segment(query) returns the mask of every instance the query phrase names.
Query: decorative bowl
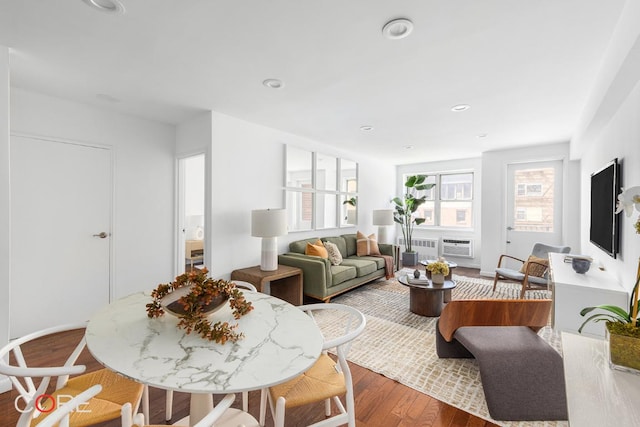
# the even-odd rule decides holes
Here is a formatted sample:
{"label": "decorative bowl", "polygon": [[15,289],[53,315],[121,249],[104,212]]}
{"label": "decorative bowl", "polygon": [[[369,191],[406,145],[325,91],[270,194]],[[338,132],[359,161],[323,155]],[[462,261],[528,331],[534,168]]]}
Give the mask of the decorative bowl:
{"label": "decorative bowl", "polygon": [[590,269],[591,261],[587,259],[581,258],[573,258],[572,261],[572,267],[574,271],[580,274],[584,274],[585,273]]}

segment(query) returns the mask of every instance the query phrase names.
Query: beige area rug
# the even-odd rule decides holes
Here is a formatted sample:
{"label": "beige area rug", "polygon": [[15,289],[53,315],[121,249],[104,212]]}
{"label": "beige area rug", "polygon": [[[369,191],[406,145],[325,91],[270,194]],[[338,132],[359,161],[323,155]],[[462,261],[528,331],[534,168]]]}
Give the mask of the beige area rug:
{"label": "beige area rug", "polygon": [[[350,361],[458,408],[499,425],[511,427],[552,427],[568,426],[568,422],[507,422],[494,420],[489,416],[477,364],[474,359],[438,359],[435,347],[435,324],[437,319],[415,315],[409,311],[409,288],[393,280],[379,281],[356,289],[333,299],[332,302],[353,306],[363,312],[368,320],[365,331],[353,344],[348,356]],[[452,294],[452,299],[517,299],[519,295],[519,284],[499,283],[496,293],[492,291],[493,281],[453,275],[457,285]],[[557,351],[561,351],[559,335],[554,333],[549,326],[540,330],[540,336],[552,345]],[[323,330],[336,331],[331,325],[340,324],[339,319],[329,316],[319,316],[317,319]],[[550,293],[545,290],[528,291],[526,297],[536,299],[550,298]]]}

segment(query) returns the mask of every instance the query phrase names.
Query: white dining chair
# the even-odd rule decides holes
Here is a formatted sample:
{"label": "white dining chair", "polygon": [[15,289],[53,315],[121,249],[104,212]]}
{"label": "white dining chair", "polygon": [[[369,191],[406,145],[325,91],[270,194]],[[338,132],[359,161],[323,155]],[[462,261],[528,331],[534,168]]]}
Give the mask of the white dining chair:
{"label": "white dining chair", "polygon": [[[311,368],[301,375],[284,383],[262,390],[261,395],[259,422],[264,427],[266,416],[266,405],[270,407],[275,427],[284,427],[286,409],[319,402],[324,402],[326,419],[312,425],[325,427],[332,426],[338,426],[346,424],[350,427],[355,427],[355,407],[353,385],[350,369],[346,358],[352,342],[364,331],[366,320],[363,314],[358,310],[352,307],[340,304],[330,303],[302,305],[298,307],[309,314],[315,320],[314,313],[331,310],[340,314],[339,320],[342,331],[338,334],[330,334],[323,332],[325,339],[321,356]],[[339,411],[338,415],[332,416],[331,404],[333,400]],[[327,354],[330,350],[336,353],[337,361]],[[346,405],[339,399],[343,395]],[[333,321],[331,327],[336,326]]]}
{"label": "white dining chair", "polygon": [[[167,390],[165,400],[165,420],[170,421],[172,417],[173,401],[173,390]],[[239,288],[254,292],[258,292],[257,291],[256,287],[252,284],[248,282],[244,281],[233,280],[232,282]],[[242,399],[243,411],[248,412],[248,392],[242,392]],[[146,410],[144,415],[148,417],[148,413]],[[149,391],[145,391],[145,397],[148,392]]]}
{"label": "white dining chair", "polygon": [[[5,375],[10,379],[26,408],[19,425],[29,425],[32,419],[42,422],[50,415],[52,407],[69,396],[75,396],[95,385],[101,385],[101,391],[95,395],[91,396],[86,405],[85,411],[74,411],[69,414],[69,424],[76,426],[86,426],[121,418],[121,409],[125,403],[130,403],[129,407],[137,411],[143,392],[143,385],[128,379],[106,368],[87,373],[85,365],[75,365],[86,344],[84,335],[68,357],[63,366],[30,366],[24,354],[22,347],[35,340],[59,333],[80,329],[85,330],[86,322],[52,327],[26,335],[10,342],[0,349],[0,374]],[[51,380],[55,380],[55,387],[53,392],[48,393],[47,399],[39,399],[47,390]],[[37,379],[41,379],[37,388],[35,385]]]}

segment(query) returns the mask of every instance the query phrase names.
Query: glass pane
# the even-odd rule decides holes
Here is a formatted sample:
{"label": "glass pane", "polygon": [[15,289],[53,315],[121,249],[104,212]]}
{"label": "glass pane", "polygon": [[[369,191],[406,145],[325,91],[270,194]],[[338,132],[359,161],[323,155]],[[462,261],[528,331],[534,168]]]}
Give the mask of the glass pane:
{"label": "glass pane", "polygon": [[461,174],[449,174],[441,175],[440,194],[441,200],[472,200],[473,173],[463,173]]}
{"label": "glass pane", "polygon": [[316,171],[316,189],[320,190],[337,191],[337,159],[338,158],[322,154],[317,154]]}
{"label": "glass pane", "polygon": [[426,219],[422,226],[435,226],[435,201],[427,201],[420,206],[416,212],[416,217]]}
{"label": "glass pane", "polygon": [[286,146],[286,181],[285,186],[291,188],[306,188],[312,184],[312,152],[294,147],[290,146]]}
{"label": "glass pane", "polygon": [[341,180],[340,191],[347,192],[358,192],[357,179],[357,163],[349,160],[341,159],[340,160],[341,167],[340,172]]}
{"label": "glass pane", "polygon": [[515,172],[514,223],[514,229],[518,231],[547,232],[553,232],[554,226],[553,222],[554,212],[554,168],[537,168],[535,169],[524,169]]}
{"label": "glass pane", "polygon": [[286,201],[289,231],[293,231],[312,230],[313,199],[313,193],[302,191],[286,191]]}
{"label": "glass pane", "polygon": [[338,196],[335,194],[330,194],[316,193],[316,229],[331,228],[337,228],[337,206]]}
{"label": "glass pane", "polygon": [[344,201],[352,198],[354,196],[348,195],[340,195],[340,201],[341,209],[340,222],[341,226],[345,226],[354,225],[357,223],[357,207],[350,204],[344,204]]}
{"label": "glass pane", "polygon": [[454,202],[448,201],[441,203],[441,211],[440,225],[446,227],[472,227],[473,207],[472,201],[468,201]]}

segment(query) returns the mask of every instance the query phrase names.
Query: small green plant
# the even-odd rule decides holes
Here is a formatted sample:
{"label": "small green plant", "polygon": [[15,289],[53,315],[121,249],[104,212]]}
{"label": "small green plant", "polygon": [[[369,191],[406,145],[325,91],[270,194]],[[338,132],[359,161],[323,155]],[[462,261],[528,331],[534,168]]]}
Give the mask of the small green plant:
{"label": "small green plant", "polygon": [[416,197],[418,192],[429,190],[437,184],[432,183],[426,184],[424,183],[428,175],[413,175],[408,177],[404,185],[406,191],[403,198],[397,197],[391,200],[395,204],[394,222],[400,224],[405,242],[405,252],[413,252],[411,243],[413,230],[415,225],[419,225],[425,222],[424,218],[415,217],[415,213],[420,206],[426,202],[426,194],[421,197]]}

